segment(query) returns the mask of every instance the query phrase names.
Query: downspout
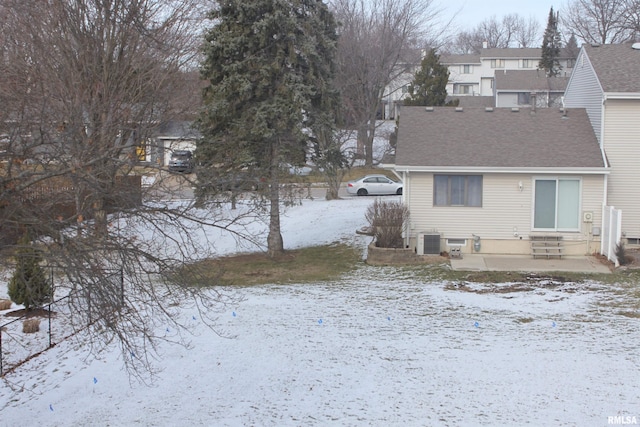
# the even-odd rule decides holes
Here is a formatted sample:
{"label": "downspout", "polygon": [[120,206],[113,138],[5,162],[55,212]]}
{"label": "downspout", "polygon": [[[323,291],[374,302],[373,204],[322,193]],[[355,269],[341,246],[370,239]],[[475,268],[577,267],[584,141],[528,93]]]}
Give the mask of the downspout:
{"label": "downspout", "polygon": [[[403,205],[407,206],[407,200],[409,200],[409,194],[408,196],[409,189],[408,180],[407,182],[408,175],[408,171],[403,171],[402,174],[403,189],[402,196],[402,201]],[[409,212],[409,219],[408,224],[405,224],[404,248],[408,248],[410,242],[411,224],[411,212]]]}
{"label": "downspout", "polygon": [[[601,113],[600,134],[600,144],[601,154],[603,158],[603,163],[607,169],[610,166],[607,161],[606,154],[604,147],[604,125],[606,102],[607,97],[603,92]],[[604,245],[605,243],[602,237],[602,233],[605,228],[604,219],[605,215],[604,214],[605,209],[608,204],[608,174],[604,176],[604,187],[603,202],[601,216],[601,233],[600,238],[601,242],[600,249],[600,254],[603,254],[605,251]]]}

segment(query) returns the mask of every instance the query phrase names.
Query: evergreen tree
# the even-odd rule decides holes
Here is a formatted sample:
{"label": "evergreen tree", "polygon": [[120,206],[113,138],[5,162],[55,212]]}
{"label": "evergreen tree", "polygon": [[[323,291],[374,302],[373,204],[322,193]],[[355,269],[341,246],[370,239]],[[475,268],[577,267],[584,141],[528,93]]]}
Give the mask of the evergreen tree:
{"label": "evergreen tree", "polygon": [[541,59],[539,63],[539,68],[545,70],[548,76],[554,76],[558,75],[561,69],[558,59],[560,54],[561,42],[561,35],[558,29],[558,16],[551,7],[549,14],[547,26],[544,33],[543,39]]}
{"label": "evergreen tree", "polygon": [[42,258],[40,252],[35,248],[31,244],[28,234],[25,234],[19,241],[19,246],[16,252],[16,269],[8,285],[8,295],[13,302],[24,305],[27,310],[34,306],[39,306],[50,300],[52,293],[52,288],[43,271],[40,265]]}
{"label": "evergreen tree", "polygon": [[435,49],[431,49],[422,61],[420,70],[416,73],[413,81],[408,88],[409,97],[404,100],[404,105],[419,106],[441,106],[445,104],[447,94],[446,87],[449,77],[449,73],[448,68],[439,62],[439,55],[437,55]]}
{"label": "evergreen tree", "polygon": [[580,49],[578,45],[576,36],[572,32],[571,36],[567,42],[565,46],[565,51],[568,57],[571,58],[576,59],[578,56]]}
{"label": "evergreen tree", "polygon": [[249,168],[252,173],[267,178],[270,209],[270,225],[267,240],[269,255],[274,256],[283,251],[279,207],[280,199],[279,168],[282,163],[299,163],[304,160],[309,137],[307,133],[310,118],[316,118],[328,109],[333,109],[332,103],[322,101],[329,94],[337,39],[335,19],[322,0],[221,0],[209,16],[215,24],[206,34],[204,52],[205,58],[201,68],[202,77],[209,83],[204,91],[204,110],[199,123],[203,137],[196,148],[196,157],[201,166],[198,172],[199,188],[195,195],[201,200],[208,195],[217,169]]}

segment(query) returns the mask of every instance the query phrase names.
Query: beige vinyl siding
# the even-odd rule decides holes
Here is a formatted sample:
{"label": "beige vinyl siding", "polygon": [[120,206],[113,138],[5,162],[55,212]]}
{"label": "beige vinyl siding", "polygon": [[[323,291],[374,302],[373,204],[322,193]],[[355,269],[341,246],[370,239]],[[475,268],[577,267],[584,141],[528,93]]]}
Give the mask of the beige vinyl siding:
{"label": "beige vinyl siding", "polygon": [[611,174],[609,178],[608,204],[621,209],[623,218],[622,231],[629,237],[640,237],[640,100],[615,100],[607,99],[605,109],[605,135],[604,148],[611,166]]}
{"label": "beige vinyl siding", "polygon": [[586,108],[591,123],[597,138],[601,142],[602,103],[603,95],[602,89],[594,70],[584,51],[582,51],[579,56],[564,95],[564,106],[569,109],[569,115],[571,108]]}
{"label": "beige vinyl siding", "polygon": [[[526,174],[483,174],[483,207],[433,207],[433,175],[429,173],[410,173],[410,190],[407,195],[411,218],[411,235],[424,231],[436,230],[445,238],[462,238],[471,239],[473,234],[490,239],[527,239],[532,232],[533,176]],[[604,179],[602,175],[581,177],[582,183],[581,211],[592,211],[594,216],[594,225],[600,225],[604,186]],[[584,241],[590,231],[590,226],[583,224],[580,218],[581,231],[577,233],[562,233],[566,240]],[[562,175],[548,175],[550,177],[558,177]],[[518,187],[522,182],[522,192]],[[543,177],[547,175],[537,175],[534,177]]]}

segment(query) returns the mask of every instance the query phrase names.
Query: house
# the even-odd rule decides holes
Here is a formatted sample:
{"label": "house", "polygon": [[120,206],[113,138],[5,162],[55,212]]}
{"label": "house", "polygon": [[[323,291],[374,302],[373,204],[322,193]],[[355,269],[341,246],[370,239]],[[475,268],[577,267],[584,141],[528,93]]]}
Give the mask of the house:
{"label": "house", "polygon": [[567,255],[589,254],[598,251],[603,202],[609,170],[585,109],[523,109],[427,107],[403,107],[400,119],[395,161],[387,166],[404,180],[403,200],[410,210],[411,217],[406,234],[406,245],[420,253],[437,253],[457,248],[463,253],[536,254],[537,240],[550,241],[556,249],[543,249],[542,254]]}
{"label": "house", "polygon": [[558,108],[562,107],[562,97],[565,91],[568,80],[568,77],[548,77],[544,70],[539,70],[510,70],[496,71],[494,80],[495,106],[499,108],[526,107],[530,107],[534,101],[536,108],[541,108],[554,107]]}
{"label": "house", "polygon": [[[542,48],[482,48],[479,54],[449,55],[442,55],[440,62],[448,67],[450,74],[447,91],[450,96],[460,97],[469,96],[495,96],[495,78],[501,72],[512,70],[529,71],[536,71],[542,55]],[[566,49],[562,49],[559,58],[561,73],[560,77],[566,77],[571,74],[575,61]]]}
{"label": "house", "polygon": [[194,127],[194,123],[190,121],[168,121],[159,125],[154,131],[153,136],[147,145],[148,149],[145,149],[144,156],[144,160],[158,165],[168,165],[172,152],[178,150],[184,150],[195,151],[197,139],[201,137],[200,132]]}
{"label": "house", "polygon": [[640,168],[638,164],[640,157],[640,43],[611,45],[583,45],[576,61],[576,66],[567,86],[563,103],[570,111],[574,108],[585,108],[590,119],[597,138],[606,155],[611,171],[607,179],[606,204],[621,210],[621,231],[622,241],[631,245],[640,245]]}

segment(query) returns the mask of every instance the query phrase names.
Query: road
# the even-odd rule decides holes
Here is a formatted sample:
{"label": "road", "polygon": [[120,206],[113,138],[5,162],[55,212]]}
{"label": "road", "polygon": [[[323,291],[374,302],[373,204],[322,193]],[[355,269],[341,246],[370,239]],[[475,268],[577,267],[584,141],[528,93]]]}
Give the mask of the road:
{"label": "road", "polygon": [[[145,188],[147,197],[157,200],[178,200],[193,199],[194,195],[194,189],[196,185],[196,174],[191,174],[171,173],[163,170],[158,172],[155,176],[148,177],[142,181]],[[300,197],[314,199],[325,198],[326,192],[326,185],[318,184],[307,186],[302,185]],[[342,183],[339,192],[339,197],[353,197],[346,192],[346,184]]]}

